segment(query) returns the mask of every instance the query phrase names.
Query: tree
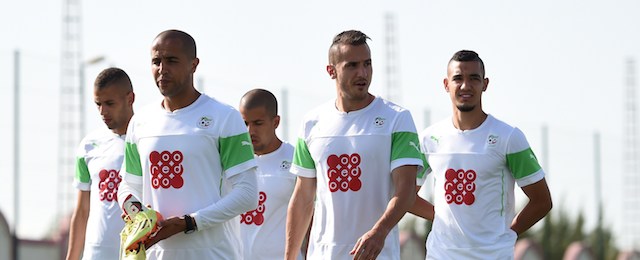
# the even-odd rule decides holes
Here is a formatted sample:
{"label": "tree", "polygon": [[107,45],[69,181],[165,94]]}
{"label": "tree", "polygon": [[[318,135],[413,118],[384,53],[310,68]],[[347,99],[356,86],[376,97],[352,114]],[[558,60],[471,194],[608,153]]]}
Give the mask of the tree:
{"label": "tree", "polygon": [[539,243],[543,248],[545,259],[562,259],[565,251],[572,242],[578,241],[582,241],[592,248],[597,259],[615,259],[618,252],[614,244],[612,233],[609,227],[599,226],[585,235],[584,228],[584,216],[581,212],[574,220],[561,208],[558,210],[554,210],[547,215],[543,220],[543,226],[538,229],[531,229],[520,236],[520,239],[528,237]]}

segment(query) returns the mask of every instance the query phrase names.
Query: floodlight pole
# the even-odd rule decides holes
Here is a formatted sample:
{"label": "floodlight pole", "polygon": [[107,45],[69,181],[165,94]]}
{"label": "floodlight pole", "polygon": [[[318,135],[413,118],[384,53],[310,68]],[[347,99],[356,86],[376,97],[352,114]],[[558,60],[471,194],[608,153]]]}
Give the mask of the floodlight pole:
{"label": "floodlight pole", "polygon": [[594,135],[594,175],[595,191],[597,211],[597,236],[596,241],[597,255],[597,259],[604,259],[604,242],[602,226],[603,224],[603,210],[601,186],[601,156],[600,139],[600,135],[598,131]]}
{"label": "floodlight pole", "polygon": [[12,242],[12,255],[14,260],[19,259],[18,244],[18,237],[17,233],[19,218],[19,198],[20,190],[19,188],[20,156],[20,101],[19,88],[20,84],[19,80],[20,74],[20,54],[19,50],[15,50],[14,53],[14,116],[13,133],[14,137],[13,146],[14,161],[13,159],[14,181],[13,219]]}

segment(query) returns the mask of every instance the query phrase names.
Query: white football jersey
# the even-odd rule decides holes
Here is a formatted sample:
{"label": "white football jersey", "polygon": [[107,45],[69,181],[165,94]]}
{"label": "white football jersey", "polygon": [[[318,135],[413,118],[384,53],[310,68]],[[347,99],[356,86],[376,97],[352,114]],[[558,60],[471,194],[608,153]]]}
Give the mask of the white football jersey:
{"label": "white football jersey", "polygon": [[[316,205],[313,220],[308,255],[308,259],[352,259],[350,252],[359,238],[372,228],[385,211],[389,201],[395,192],[391,172],[395,168],[406,165],[417,165],[421,169],[423,164],[414,123],[409,111],[377,96],[373,102],[363,109],[346,113],[338,111],[332,101],[314,110],[307,115],[295,150],[292,171],[299,176],[317,179]],[[387,236],[379,259],[400,259],[399,235],[397,225]]]}
{"label": "white football jersey", "polygon": [[510,227],[515,214],[514,187],[515,182],[521,187],[540,181],[544,174],[523,133],[519,130],[489,115],[483,123],[476,129],[462,131],[455,128],[451,117],[424,130],[420,135],[420,140],[428,162],[427,172],[434,174],[434,195],[435,217],[432,229],[427,242],[427,259],[499,259],[512,258],[517,235]]}
{"label": "white football jersey", "polygon": [[[245,252],[244,259],[259,259],[263,260],[274,259],[280,260],[284,258],[286,222],[288,204],[294,189],[296,180],[296,176],[289,172],[293,155],[294,148],[291,144],[283,142],[278,149],[270,153],[262,155],[256,155],[258,167],[257,185],[259,192],[259,199],[257,208],[241,215],[240,220],[241,230]],[[303,259],[300,255],[299,259]]]}
{"label": "white football jersey", "polygon": [[117,202],[117,191],[121,179],[119,173],[123,161],[124,149],[124,137],[116,134],[105,127],[89,133],[81,142],[76,153],[76,174],[74,180],[74,186],[78,189],[84,191],[90,191],[90,208],[86,231],[83,258],[88,259],[117,259],[119,254],[120,239],[119,235],[124,226],[124,222],[121,217],[121,211]]}
{"label": "white football jersey", "polygon": [[[142,205],[149,205],[166,217],[181,216],[194,213],[213,205],[229,192],[231,188],[228,178],[256,167],[251,142],[245,125],[238,111],[231,107],[203,94],[189,106],[170,112],[161,107],[159,103],[155,103],[136,113],[129,124],[125,150],[124,180],[131,183],[142,183]],[[242,250],[238,219],[234,218],[223,223],[209,226],[197,221],[199,231],[189,234],[179,233],[160,242],[147,250],[147,259],[242,259]]]}

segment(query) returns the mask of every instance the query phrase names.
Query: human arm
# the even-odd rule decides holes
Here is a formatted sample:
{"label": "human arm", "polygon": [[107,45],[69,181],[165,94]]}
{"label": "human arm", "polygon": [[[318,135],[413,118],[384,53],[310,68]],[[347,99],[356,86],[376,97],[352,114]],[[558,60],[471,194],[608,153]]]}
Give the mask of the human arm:
{"label": "human arm", "polygon": [[[414,203],[410,209],[407,211],[415,215],[431,221],[433,221],[435,213],[433,204],[421,197],[417,195],[416,194],[416,199]],[[416,189],[416,193],[420,190],[421,186],[417,186]]]}
{"label": "human arm", "polygon": [[396,225],[408,210],[414,205],[416,198],[416,175],[419,168],[415,165],[406,165],[395,168],[392,172],[392,178],[395,189],[395,193],[390,200],[385,211],[372,228],[358,239],[350,254],[354,255],[354,259],[375,259],[382,250],[384,246],[385,239],[388,234]]}
{"label": "human arm", "polygon": [[525,206],[517,215],[512,222],[511,229],[513,230],[519,235],[527,230],[545,216],[552,208],[552,199],[545,179],[544,178],[539,181],[521,188],[529,200]]}
{"label": "human arm", "polygon": [[89,214],[90,202],[90,191],[86,191],[80,190],[78,194],[77,204],[72,215],[69,234],[69,239],[66,260],[73,260],[80,259],[81,254],[83,250],[84,243],[87,224]]}
{"label": "human arm", "polygon": [[314,209],[314,202],[317,185],[316,178],[298,177],[295,188],[289,203],[287,215],[286,230],[285,259],[295,260],[300,252],[301,245],[310,225]]}
{"label": "human arm", "polygon": [[552,202],[550,193],[545,179],[543,170],[525,138],[523,133],[519,129],[515,128],[510,138],[507,147],[507,165],[512,173],[518,184],[529,200],[525,206],[516,216],[512,222],[511,227],[518,235],[526,231],[546,215],[552,209]]}
{"label": "human arm", "polygon": [[[118,187],[117,198],[118,203],[123,213],[127,214],[128,210],[125,206],[125,202],[134,201],[143,202],[141,201],[142,195],[142,187],[143,183],[142,174],[142,165],[137,145],[133,139],[132,127],[134,124],[130,122],[125,142],[125,147],[123,163],[120,172],[119,172],[122,180]],[[133,201],[129,199],[132,197]]]}
{"label": "human arm", "polygon": [[[197,211],[189,215],[193,217],[194,223],[198,230],[204,230],[229,220],[243,213],[256,208],[258,204],[258,196],[256,174],[256,168],[253,167],[245,171],[232,176],[228,180],[232,183],[232,188],[230,192],[215,203]],[[146,244],[147,248],[159,241],[186,230],[186,222],[183,216],[172,216],[159,223],[160,228],[156,235],[151,238]]]}
{"label": "human arm", "polygon": [[117,196],[117,201],[122,212],[126,215],[128,209],[124,207],[126,207],[125,202],[129,201],[133,201],[142,202],[140,199],[142,194],[142,177],[134,175],[132,175],[121,170],[120,171],[125,173],[121,174],[122,179],[118,187]]}

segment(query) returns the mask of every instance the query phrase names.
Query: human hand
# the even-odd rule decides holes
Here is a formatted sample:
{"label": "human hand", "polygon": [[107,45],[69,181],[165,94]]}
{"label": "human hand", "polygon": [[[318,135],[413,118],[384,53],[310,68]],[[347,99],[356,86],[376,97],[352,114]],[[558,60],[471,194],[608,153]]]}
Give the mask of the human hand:
{"label": "human hand", "polygon": [[153,234],[149,238],[145,243],[145,248],[149,248],[158,242],[165,239],[170,237],[185,230],[186,226],[184,219],[177,217],[172,217],[159,222],[158,223],[158,230]]}
{"label": "human hand", "polygon": [[354,260],[361,260],[376,259],[379,254],[384,246],[385,239],[386,237],[386,233],[372,229],[359,238],[357,242],[354,247],[350,253],[353,257]]}

